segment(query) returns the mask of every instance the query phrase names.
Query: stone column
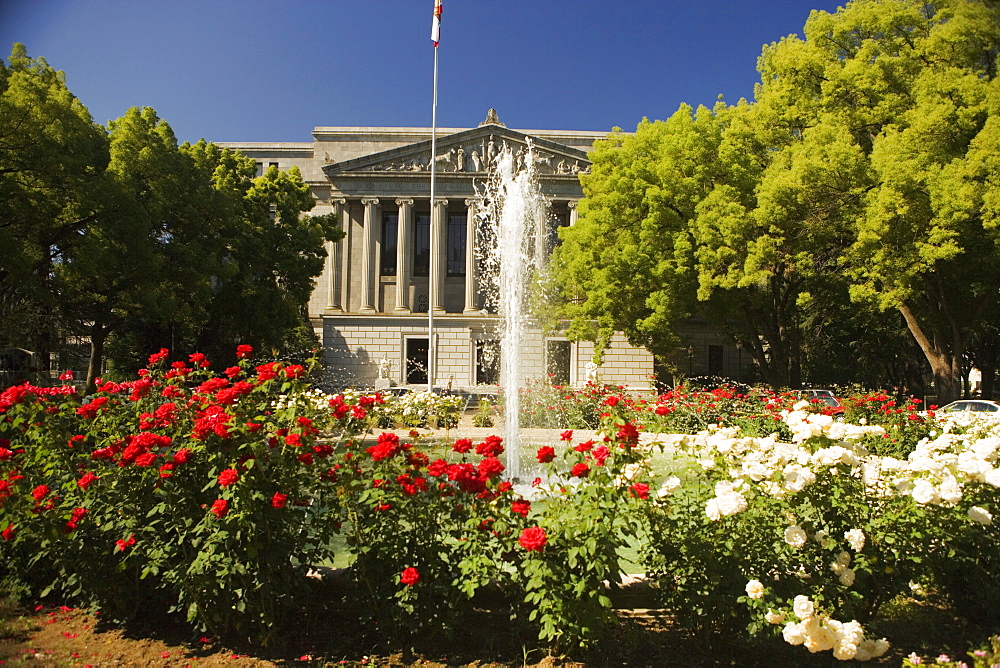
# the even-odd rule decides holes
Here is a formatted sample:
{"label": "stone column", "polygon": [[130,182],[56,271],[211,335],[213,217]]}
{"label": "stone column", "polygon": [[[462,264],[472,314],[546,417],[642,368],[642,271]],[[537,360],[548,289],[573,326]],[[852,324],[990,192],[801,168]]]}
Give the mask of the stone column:
{"label": "stone column", "polygon": [[438,199],[432,203],[430,239],[429,297],[429,308],[433,309],[435,313],[444,313],[443,301],[444,293],[444,283],[446,264],[446,237],[447,227],[446,222],[448,199]]}
{"label": "stone column", "polygon": [[414,200],[401,198],[394,200],[398,207],[397,235],[396,278],[396,305],[394,311],[408,314],[411,310],[409,300],[413,258],[411,238],[413,234],[412,229]]}
{"label": "stone column", "polygon": [[569,225],[572,226],[575,224],[578,218],[578,212],[577,208],[578,200],[570,200],[566,203],[569,209]]}
{"label": "stone column", "polygon": [[[328,271],[327,310],[343,311],[341,286],[343,282],[342,271],[342,257],[344,243],[343,239],[336,242],[327,242],[327,265]],[[341,230],[347,230],[349,221],[344,220],[347,215],[346,198],[331,199],[331,204],[334,208],[334,213],[339,221]]]}
{"label": "stone column", "polygon": [[479,310],[475,301],[476,297],[476,232],[477,228],[476,211],[479,200],[474,198],[464,200],[467,208],[466,231],[465,288],[465,313],[473,313]]}
{"label": "stone column", "polygon": [[375,303],[376,262],[375,251],[377,245],[378,211],[379,199],[368,197],[361,200],[364,207],[364,231],[362,251],[362,290],[360,312],[376,312]]}

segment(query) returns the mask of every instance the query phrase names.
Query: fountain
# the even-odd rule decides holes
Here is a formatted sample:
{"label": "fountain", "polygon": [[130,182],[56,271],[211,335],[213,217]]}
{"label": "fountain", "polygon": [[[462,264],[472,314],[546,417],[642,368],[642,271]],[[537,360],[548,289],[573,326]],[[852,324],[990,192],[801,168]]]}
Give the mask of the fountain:
{"label": "fountain", "polygon": [[504,404],[504,438],[507,448],[507,477],[516,481],[521,477],[520,446],[520,388],[523,381],[522,357],[526,328],[529,320],[528,305],[531,282],[539,273],[546,254],[548,208],[535,175],[533,149],[529,141],[527,148],[514,153],[506,144],[495,158],[489,179],[482,194],[484,205],[480,209],[480,237],[477,246],[483,269],[483,291],[486,296],[486,311],[499,313],[500,369],[500,383]]}

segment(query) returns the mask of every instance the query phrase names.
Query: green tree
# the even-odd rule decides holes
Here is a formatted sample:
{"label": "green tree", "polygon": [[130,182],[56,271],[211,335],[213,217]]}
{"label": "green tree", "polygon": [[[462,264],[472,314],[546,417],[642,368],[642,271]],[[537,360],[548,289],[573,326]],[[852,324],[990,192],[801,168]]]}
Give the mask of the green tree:
{"label": "green tree", "polygon": [[562,244],[554,250],[549,270],[550,295],[560,303],[562,315],[570,320],[569,336],[597,340],[603,350],[615,330],[622,330],[631,342],[645,346],[660,358],[667,358],[679,342],[673,324],[691,315],[697,307],[695,296],[697,276],[692,267],[694,247],[689,225],[718,171],[714,159],[721,136],[721,120],[704,106],[695,111],[683,106],[669,120],[651,122],[644,119],[632,136],[618,130],[596,144],[590,158],[593,162],[591,174],[580,176],[585,195],[579,206],[579,219],[574,226],[560,230]]}
{"label": "green tree", "polygon": [[164,323],[186,320],[195,326],[207,319],[204,304],[208,301],[217,258],[212,240],[218,236],[219,206],[209,181],[202,177],[193,160],[179,150],[171,128],[150,108],[132,108],[122,117],[109,123],[110,161],[105,177],[98,223],[79,235],[71,251],[54,267],[55,289],[62,314],[89,338],[91,350],[87,378],[91,390],[94,378],[102,372],[108,337],[135,322]]}
{"label": "green tree", "polygon": [[85,106],[67,89],[64,74],[51,68],[44,59],[30,59],[23,44],[15,44],[8,63],[0,62],[0,250],[0,345],[16,345],[40,351],[44,362],[55,344],[53,333],[59,328],[58,312],[51,288],[52,265],[61,259],[96,221],[99,186],[110,157],[105,129],[94,123]]}
{"label": "green tree", "polygon": [[792,36],[765,48],[760,61],[761,93],[794,108],[808,107],[816,120],[813,130],[823,127],[850,135],[853,145],[865,156],[868,182],[862,209],[848,212],[854,238],[844,260],[853,282],[852,297],[900,312],[932,369],[940,402],[958,397],[963,363],[974,333],[996,308],[1000,271],[1000,249],[997,245],[998,111],[997,55],[1000,50],[1000,19],[996,5],[975,0],[947,0],[931,4],[914,0],[855,0],[833,14],[814,11],[806,24],[804,40]]}
{"label": "green tree", "polygon": [[260,177],[254,179],[255,163],[251,158],[200,141],[197,145],[183,147],[198,163],[211,168],[213,187],[227,198],[230,216],[222,235],[221,266],[213,281],[212,297],[207,306],[209,317],[197,336],[197,346],[221,361],[231,359],[236,342],[248,343],[262,350],[274,350],[286,353],[302,341],[301,331],[311,330],[306,313],[315,278],[322,272],[326,256],[325,241],[338,241],[343,235],[336,215],[303,215],[316,204],[297,167],[282,172],[273,166]]}

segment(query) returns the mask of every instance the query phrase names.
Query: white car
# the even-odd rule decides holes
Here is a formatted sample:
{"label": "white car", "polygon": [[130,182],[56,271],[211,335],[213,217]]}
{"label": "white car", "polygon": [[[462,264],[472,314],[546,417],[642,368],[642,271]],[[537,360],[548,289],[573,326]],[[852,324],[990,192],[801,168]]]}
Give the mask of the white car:
{"label": "white car", "polygon": [[990,400],[974,399],[968,400],[959,400],[950,403],[937,409],[937,413],[961,413],[970,412],[980,414],[997,414],[987,416],[1000,418],[1000,404]]}

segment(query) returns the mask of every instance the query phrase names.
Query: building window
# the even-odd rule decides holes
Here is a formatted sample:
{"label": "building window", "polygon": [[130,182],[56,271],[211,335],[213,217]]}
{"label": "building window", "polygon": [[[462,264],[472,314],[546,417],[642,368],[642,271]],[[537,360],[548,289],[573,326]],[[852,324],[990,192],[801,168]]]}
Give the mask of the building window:
{"label": "building window", "polygon": [[429,277],[430,259],[430,214],[420,214],[415,216],[414,229],[413,275],[419,277]]}
{"label": "building window", "polygon": [[475,340],[476,371],[476,385],[492,385],[499,384],[500,374],[500,346],[498,340]]}
{"label": "building window", "polygon": [[407,384],[426,384],[428,381],[428,338],[408,338],[406,341],[406,374],[405,376]]}
{"label": "building window", "polygon": [[464,277],[466,273],[465,263],[466,247],[466,215],[452,215],[448,217],[447,232],[447,277]]}
{"label": "building window", "polygon": [[549,231],[548,246],[547,250],[549,253],[561,244],[559,233],[560,228],[569,226],[569,217],[568,212],[558,211],[552,214],[549,224]]}
{"label": "building window", "polygon": [[273,167],[276,169],[278,169],[279,165],[277,162],[269,162],[269,168]]}
{"label": "building window", "polygon": [[384,276],[395,276],[397,272],[396,262],[397,254],[397,246],[398,212],[384,212],[382,218],[380,252],[380,274]]}
{"label": "building window", "polygon": [[263,163],[261,162],[255,162],[255,177],[259,177],[263,175]]}
{"label": "building window", "polygon": [[724,347],[720,345],[708,345],[708,371],[709,375],[721,376],[724,375]]}
{"label": "building window", "polygon": [[547,340],[546,345],[546,370],[549,382],[553,385],[565,386],[570,384],[571,352],[571,342],[561,340]]}

